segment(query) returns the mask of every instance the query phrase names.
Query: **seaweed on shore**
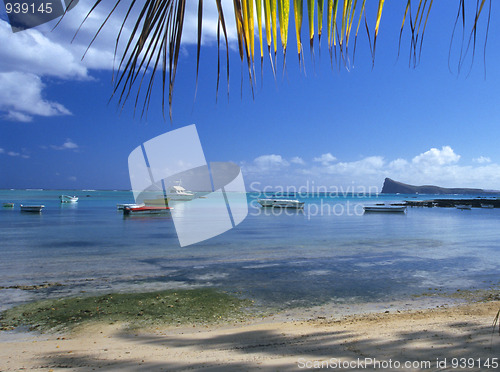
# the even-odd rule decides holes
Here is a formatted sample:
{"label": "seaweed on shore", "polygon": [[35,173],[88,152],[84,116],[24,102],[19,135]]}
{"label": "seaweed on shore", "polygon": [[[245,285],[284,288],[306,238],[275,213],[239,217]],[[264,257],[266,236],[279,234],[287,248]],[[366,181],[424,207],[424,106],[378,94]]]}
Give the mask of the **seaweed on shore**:
{"label": "seaweed on shore", "polygon": [[31,330],[46,331],[51,330],[55,331],[73,328],[88,322],[128,322],[130,327],[144,327],[162,325],[197,324],[205,324],[244,319],[247,314],[245,309],[251,304],[251,300],[241,299],[228,293],[209,288],[184,290],[172,290],[142,293],[115,293],[90,297],[73,297],[39,301],[33,303],[23,304],[7,310],[0,314],[0,330],[9,330],[21,326],[28,326]]}

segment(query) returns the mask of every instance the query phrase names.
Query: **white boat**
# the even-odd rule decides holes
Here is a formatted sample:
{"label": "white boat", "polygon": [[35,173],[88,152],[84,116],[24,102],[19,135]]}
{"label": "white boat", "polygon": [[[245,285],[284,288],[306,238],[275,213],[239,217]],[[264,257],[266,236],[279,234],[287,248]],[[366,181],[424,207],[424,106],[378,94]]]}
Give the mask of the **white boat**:
{"label": "white boat", "polygon": [[44,207],[44,205],[22,205],[22,204],[20,205],[21,211],[22,212],[41,213],[41,212]]}
{"label": "white boat", "polygon": [[140,204],[130,203],[129,204],[125,203],[123,204],[117,204],[117,210],[122,210],[126,207],[137,207],[144,206],[144,204]]}
{"label": "white boat", "polygon": [[187,190],[179,184],[181,183],[179,181],[178,184],[171,187],[169,189],[167,193],[167,197],[169,200],[176,201],[187,201],[191,200],[195,198],[195,194],[192,192]]}
{"label": "white boat", "polygon": [[263,207],[288,208],[303,209],[305,203],[298,200],[292,199],[288,199],[270,198],[268,199],[257,199],[257,202]]}
{"label": "white boat", "polygon": [[457,209],[464,210],[471,210],[471,205],[463,204],[457,204],[456,207]]}
{"label": "white boat", "polygon": [[171,186],[166,193],[166,198],[163,194],[154,199],[144,199],[144,203],[147,205],[156,206],[168,206],[170,201],[190,201],[196,197],[195,193],[187,190],[180,185],[180,181],[178,181],[177,185]]}
{"label": "white boat", "polygon": [[392,213],[405,213],[406,209],[406,206],[402,206],[382,205],[375,205],[371,206],[364,206],[364,212],[373,212]]}
{"label": "white boat", "polygon": [[63,195],[59,196],[61,203],[73,203],[78,202],[78,200],[79,198],[75,196],[74,196]]}
{"label": "white boat", "polygon": [[492,204],[485,204],[481,203],[481,208],[485,208],[490,209],[494,208],[494,205]]}

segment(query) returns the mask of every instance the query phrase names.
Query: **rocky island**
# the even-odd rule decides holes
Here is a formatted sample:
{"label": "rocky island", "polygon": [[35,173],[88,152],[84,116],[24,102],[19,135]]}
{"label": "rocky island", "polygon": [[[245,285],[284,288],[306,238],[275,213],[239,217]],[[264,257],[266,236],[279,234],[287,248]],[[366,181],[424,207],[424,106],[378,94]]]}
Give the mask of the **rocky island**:
{"label": "rocky island", "polygon": [[395,181],[389,178],[385,178],[384,184],[381,193],[406,194],[438,194],[442,195],[451,194],[463,194],[468,195],[472,194],[476,195],[489,194],[500,194],[500,191],[479,189],[477,188],[446,188],[430,185],[417,186],[413,185],[406,184],[401,182]]}
{"label": "rocky island", "polygon": [[[500,198],[498,198],[500,191],[488,190],[472,188],[446,188],[430,185],[417,186],[405,184],[386,177],[381,193],[390,194],[425,194],[448,195],[461,195],[461,197],[455,198],[448,198],[424,200],[407,200],[403,203],[392,205],[404,205],[412,207],[457,207],[457,205],[467,205],[473,208],[500,208]],[[463,196],[469,196],[468,198]]]}

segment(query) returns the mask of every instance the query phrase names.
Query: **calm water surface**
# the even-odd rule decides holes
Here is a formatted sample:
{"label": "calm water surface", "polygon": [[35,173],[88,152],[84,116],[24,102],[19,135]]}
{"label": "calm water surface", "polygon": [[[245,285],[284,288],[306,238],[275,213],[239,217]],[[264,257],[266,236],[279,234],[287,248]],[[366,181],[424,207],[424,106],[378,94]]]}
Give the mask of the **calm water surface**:
{"label": "calm water surface", "polygon": [[[115,209],[117,203],[133,202],[132,193],[124,191],[31,191],[0,190],[0,202],[16,202],[15,209],[0,208],[0,287],[58,282],[63,285],[38,290],[0,289],[0,310],[25,301],[74,294],[213,286],[242,293],[265,305],[289,307],[299,305],[307,306],[327,301],[350,303],[395,300],[436,289],[445,291],[497,287],[500,283],[500,209],[475,209],[468,211],[446,208],[409,208],[407,214],[361,214],[362,204],[409,199],[410,195],[387,195],[363,198],[354,196],[332,198],[319,196],[305,196],[306,208],[305,212],[265,213],[255,205],[255,195],[248,194],[249,216],[240,225],[225,234],[197,244],[180,248],[171,215],[125,217]],[[19,213],[19,203],[46,205],[42,215]],[[61,205],[57,197],[62,194],[77,195],[81,198],[77,204]],[[418,199],[429,199],[437,196],[420,195]]]}

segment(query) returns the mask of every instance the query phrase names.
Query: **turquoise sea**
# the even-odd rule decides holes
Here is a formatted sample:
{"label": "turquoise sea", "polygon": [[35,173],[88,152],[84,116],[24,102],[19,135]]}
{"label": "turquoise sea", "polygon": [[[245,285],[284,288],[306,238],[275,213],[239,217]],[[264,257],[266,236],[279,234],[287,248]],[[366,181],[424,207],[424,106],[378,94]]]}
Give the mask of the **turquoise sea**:
{"label": "turquoise sea", "polygon": [[[416,195],[349,195],[332,197],[314,194],[300,195],[306,206],[304,212],[265,212],[255,204],[256,194],[248,194],[249,215],[242,223],[226,233],[194,245],[181,248],[170,215],[124,217],[116,208],[116,203],[133,203],[133,197],[130,191],[0,190],[0,202],[15,202],[15,208],[0,208],[0,310],[28,301],[61,296],[124,291],[138,291],[209,286],[237,292],[256,300],[259,304],[283,307],[308,306],[328,301],[342,304],[399,300],[433,290],[452,292],[458,289],[497,288],[500,284],[500,209],[474,209],[465,211],[449,208],[409,208],[406,214],[363,214],[361,205],[415,199]],[[46,205],[42,214],[20,213],[19,203]],[[76,195],[81,198],[77,204],[61,204],[58,198],[60,194]],[[30,290],[7,288],[23,285],[39,285],[45,283],[58,283],[62,285]],[[437,195],[418,195],[418,199],[433,199]]]}

